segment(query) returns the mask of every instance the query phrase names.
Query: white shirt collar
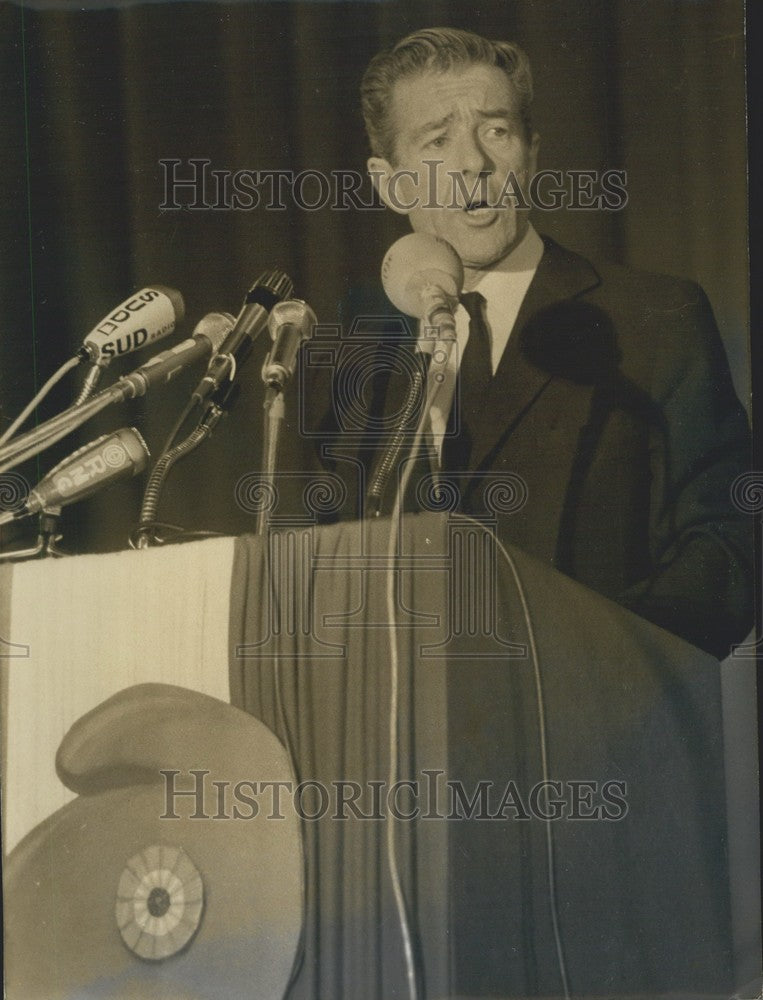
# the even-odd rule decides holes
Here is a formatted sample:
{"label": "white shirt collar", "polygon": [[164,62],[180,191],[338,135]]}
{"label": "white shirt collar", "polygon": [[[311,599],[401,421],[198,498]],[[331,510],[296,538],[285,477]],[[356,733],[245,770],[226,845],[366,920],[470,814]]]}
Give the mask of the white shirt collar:
{"label": "white shirt collar", "polygon": [[[482,294],[485,300],[485,318],[490,336],[492,369],[495,374],[515,323],[522,303],[542,257],[544,250],[543,241],[532,226],[528,225],[527,232],[515,249],[493,268],[482,275],[473,290]],[[465,327],[465,335],[468,340],[468,317],[462,306],[456,313],[457,326]]]}
{"label": "white shirt collar", "polygon": [[472,289],[484,293],[483,286],[488,287],[502,280],[503,276],[518,275],[529,273],[533,274],[537,268],[544,251],[543,241],[530,222],[528,224],[527,231],[517,246],[504,258],[488,270],[484,272]]}

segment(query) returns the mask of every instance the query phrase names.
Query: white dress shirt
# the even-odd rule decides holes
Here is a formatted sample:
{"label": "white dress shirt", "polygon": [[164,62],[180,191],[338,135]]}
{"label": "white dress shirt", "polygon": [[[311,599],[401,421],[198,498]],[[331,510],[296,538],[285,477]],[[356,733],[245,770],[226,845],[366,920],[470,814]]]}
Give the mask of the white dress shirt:
{"label": "white dress shirt", "polygon": [[[480,293],[485,299],[485,321],[490,340],[492,373],[496,372],[514,326],[522,303],[542,257],[544,249],[543,241],[530,224],[525,236],[509,255],[494,268],[484,274],[472,290]],[[459,304],[455,312],[456,332],[456,343],[451,353],[445,375],[430,413],[431,443],[439,459],[448,417],[452,404],[459,365],[469,337],[469,316],[463,305]]]}

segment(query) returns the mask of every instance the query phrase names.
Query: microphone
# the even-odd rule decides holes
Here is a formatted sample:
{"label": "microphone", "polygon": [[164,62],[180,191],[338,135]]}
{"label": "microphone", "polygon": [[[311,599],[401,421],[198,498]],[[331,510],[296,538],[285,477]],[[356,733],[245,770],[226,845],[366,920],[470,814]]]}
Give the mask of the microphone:
{"label": "microphone", "polygon": [[35,514],[54,507],[62,507],[86,498],[112,482],[135,475],[143,471],[149,459],[148,449],[142,437],[135,428],[123,428],[110,434],[106,434],[79,449],[56,466],[31,490],[23,507],[17,511],[9,511],[0,515],[0,525]]}
{"label": "microphone", "polygon": [[464,275],[462,262],[449,242],[430,234],[413,232],[399,239],[390,247],[382,263],[381,277],[385,292],[392,303],[403,312],[421,319],[424,325],[435,329],[439,342],[454,343],[456,337],[454,313],[463,284]]}
{"label": "microphone", "polygon": [[277,303],[291,296],[293,292],[293,283],[285,273],[276,269],[262,273],[250,289],[232,328],[209,365],[207,371],[191,397],[201,402],[225,384],[234,380],[239,366],[245,361],[255,341],[267,324],[268,314]]}
{"label": "microphone", "polygon": [[[132,392],[122,394],[122,398],[133,398],[144,395],[148,388],[158,383],[165,384],[183,369],[194,363],[199,358],[218,352],[233,328],[236,321],[230,313],[213,313],[205,315],[196,326],[192,337],[154,356],[147,362],[129,374],[120,378],[111,389],[120,388],[124,391],[131,387]],[[112,390],[108,389],[103,392],[108,393]]]}
{"label": "microphone", "polygon": [[115,357],[130,353],[168,335],[184,317],[185,311],[183,297],[179,291],[162,285],[153,285],[143,289],[120,304],[116,309],[97,324],[84,339],[82,347],[83,359],[104,368]]}
{"label": "microphone", "polygon": [[[463,265],[455,250],[447,241],[427,233],[411,233],[397,240],[388,251],[382,263],[381,277],[386,294],[396,308],[420,319],[422,328],[434,328],[436,339],[431,346],[431,358],[426,373],[417,369],[411,382],[398,425],[389,439],[372,476],[366,498],[369,512],[378,516],[391,472],[398,464],[401,450],[407,434],[409,421],[419,411],[412,454],[416,452],[425,421],[440,387],[444,381],[449,357],[456,340],[454,312],[464,281]],[[413,466],[409,461],[398,489],[405,489]],[[422,354],[429,354],[430,344],[419,339],[418,348]]]}
{"label": "microphone", "polygon": [[168,335],[184,317],[185,311],[182,295],[179,291],[160,285],[155,285],[143,289],[124,302],[112,313],[101,321],[85,338],[77,356],[80,361],[90,361],[90,367],[74,405],[81,405],[91,396],[98,384],[103,371],[114,357],[129,353]]}
{"label": "microphone", "polygon": [[145,364],[108,387],[86,402],[71,407],[0,448],[0,473],[52,445],[109,405],[145,395],[150,385],[168,383],[176,374],[199,358],[214,352],[220,347],[235,322],[232,316],[226,313],[211,313],[202,319],[196,327],[193,337],[153,357]]}
{"label": "microphone", "polygon": [[73,405],[77,407],[85,403],[96,389],[104,369],[116,355],[126,354],[169,334],[184,317],[184,305],[182,295],[176,290],[159,285],[145,288],[124,302],[112,313],[101,321],[86,337],[77,353],[52,376],[0,436],[0,446],[9,441],[42,400],[67,372],[82,362],[90,362],[89,369]]}
{"label": "microphone", "polygon": [[293,299],[277,303],[273,307],[268,320],[268,327],[273,344],[263,366],[262,377],[264,383],[281,391],[294,375],[299,349],[303,341],[311,338],[317,320],[314,312],[303,300]]}

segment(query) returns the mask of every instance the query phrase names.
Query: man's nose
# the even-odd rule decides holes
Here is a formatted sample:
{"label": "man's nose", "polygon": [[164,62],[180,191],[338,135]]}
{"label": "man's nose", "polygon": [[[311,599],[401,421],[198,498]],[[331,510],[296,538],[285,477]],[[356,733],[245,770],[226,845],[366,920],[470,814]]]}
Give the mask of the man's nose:
{"label": "man's nose", "polygon": [[473,134],[467,134],[462,139],[459,149],[459,168],[465,176],[477,176],[492,172],[493,165],[486,151],[480,142],[478,136]]}

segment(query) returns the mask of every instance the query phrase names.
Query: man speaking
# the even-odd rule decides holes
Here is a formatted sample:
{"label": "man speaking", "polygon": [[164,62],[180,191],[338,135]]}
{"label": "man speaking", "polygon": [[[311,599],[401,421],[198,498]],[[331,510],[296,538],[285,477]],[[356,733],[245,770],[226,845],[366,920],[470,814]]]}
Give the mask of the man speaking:
{"label": "man speaking", "polygon": [[[499,519],[499,536],[647,619],[722,658],[744,637],[752,623],[752,537],[744,517],[729,498],[732,482],[750,463],[747,417],[734,392],[725,355],[709,303],[698,284],[606,264],[595,264],[538,234],[528,219],[540,140],[531,123],[532,80],[527,57],[518,46],[446,27],[413,33],[373,59],[362,82],[362,106],[372,152],[367,166],[381,198],[393,211],[407,215],[414,231],[446,239],[464,263],[464,291],[455,314],[457,343],[430,418],[431,460],[458,485],[461,511],[481,515],[486,477],[508,473],[522,477],[529,498],[523,508]],[[392,380],[375,391],[372,405],[384,413],[396,391]],[[368,474],[379,451],[378,442],[364,454]],[[333,392],[333,410],[323,423],[329,431],[337,402]]]}

